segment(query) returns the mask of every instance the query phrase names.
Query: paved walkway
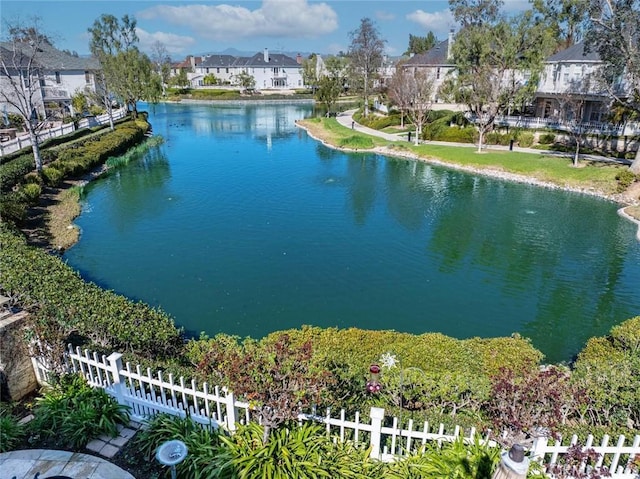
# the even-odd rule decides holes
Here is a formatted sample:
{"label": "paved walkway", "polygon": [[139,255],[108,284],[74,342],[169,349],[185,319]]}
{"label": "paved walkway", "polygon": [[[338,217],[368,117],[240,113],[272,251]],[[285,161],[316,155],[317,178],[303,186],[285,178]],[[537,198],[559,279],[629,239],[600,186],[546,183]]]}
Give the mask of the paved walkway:
{"label": "paved walkway", "polygon": [[[336,119],[342,126],[353,129],[372,136],[376,136],[389,141],[399,142],[397,141],[407,142],[407,133],[405,132],[392,134],[373,129],[360,124],[353,120],[353,114],[358,110],[348,110],[338,114]],[[511,149],[505,145],[486,145],[486,150],[512,151],[539,154],[543,154],[547,156],[556,156],[560,157],[573,158],[572,153],[549,150],[543,150],[531,148],[523,148],[515,146]],[[630,165],[632,161],[588,154],[580,154],[580,159],[590,160]],[[427,144],[432,145],[439,145],[472,148],[477,148],[477,144],[448,142],[438,141],[428,141]]]}
{"label": "paved walkway", "polygon": [[38,479],[46,479],[50,477],[66,477],[70,479],[135,479],[132,475],[118,467],[98,457],[86,454],[54,450],[33,449],[14,451],[0,454],[0,479],[34,479],[38,474]]}

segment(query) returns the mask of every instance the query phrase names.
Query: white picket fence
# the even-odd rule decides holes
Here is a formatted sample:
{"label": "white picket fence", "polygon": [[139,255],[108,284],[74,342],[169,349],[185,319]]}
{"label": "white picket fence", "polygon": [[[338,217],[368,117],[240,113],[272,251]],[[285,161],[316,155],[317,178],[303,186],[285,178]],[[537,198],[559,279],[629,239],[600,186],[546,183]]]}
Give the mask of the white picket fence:
{"label": "white picket fence", "polygon": [[[162,373],[123,363],[121,354],[101,355],[69,346],[67,360],[69,370],[82,374],[90,385],[104,389],[121,404],[129,406],[132,419],[140,422],[158,413],[166,413],[182,417],[188,416],[198,423],[216,428],[221,427],[231,432],[235,431],[238,423],[245,424],[258,418],[252,416],[252,408],[249,403],[237,400],[231,391],[204,383],[200,386],[193,380],[187,381],[181,377],[176,380],[170,373],[166,378]],[[468,441],[473,441],[477,438],[484,442],[497,447],[496,443],[481,435],[473,428],[465,432],[458,426],[448,431],[442,423],[433,429],[428,422],[418,425],[409,420],[407,429],[401,428],[397,417],[387,418],[383,408],[372,407],[367,419],[363,421],[359,412],[355,413],[353,420],[347,419],[345,411],[341,411],[339,417],[332,417],[329,409],[325,415],[311,414],[300,414],[299,421],[310,420],[325,424],[328,434],[342,441],[351,441],[364,447],[371,447],[371,456],[388,462],[419,450],[430,441],[452,441],[461,437]],[[610,437],[606,435],[598,445],[594,445],[594,437],[589,435],[583,448],[593,450],[600,455],[596,466],[605,466],[614,479],[640,479],[638,464],[640,460],[640,434],[635,436],[630,445],[622,434],[614,444],[610,444]],[[552,440],[542,437],[535,440],[529,451],[530,458],[546,466],[557,463],[561,455],[566,454],[568,449],[579,441],[576,435],[566,442],[562,439]],[[46,384],[50,372],[40,360],[32,359],[34,370],[40,384]]]}
{"label": "white picket fence", "polygon": [[[31,146],[31,141],[28,134],[24,134],[11,140],[0,143],[0,157],[19,150]],[[76,130],[74,123],[66,123],[55,127],[41,130],[38,133],[39,143],[49,139],[69,134]],[[93,126],[109,124],[109,115],[106,113],[90,118],[83,118],[78,121],[77,129],[89,128]],[[127,108],[123,107],[112,111],[113,119],[115,121],[127,116]]]}

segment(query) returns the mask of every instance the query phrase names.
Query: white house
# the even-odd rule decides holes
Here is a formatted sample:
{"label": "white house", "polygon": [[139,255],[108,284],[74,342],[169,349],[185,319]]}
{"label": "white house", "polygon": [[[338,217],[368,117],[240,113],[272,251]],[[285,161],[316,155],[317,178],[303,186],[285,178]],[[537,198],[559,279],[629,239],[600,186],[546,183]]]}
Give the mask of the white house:
{"label": "white house", "polygon": [[[43,118],[58,120],[67,115],[74,114],[71,104],[71,97],[78,92],[87,93],[94,93],[101,88],[96,83],[95,72],[101,68],[95,59],[82,57],[64,52],[43,41],[35,58],[35,68],[31,69],[38,74],[38,86],[34,91],[38,114]],[[6,73],[0,74],[0,88],[4,93],[11,94]],[[8,59],[12,54],[13,44],[0,44],[3,57]],[[3,103],[0,97],[2,111],[13,112],[17,111],[8,103]],[[17,78],[17,71],[7,71],[13,78]],[[10,61],[4,63],[9,65]]]}
{"label": "white house", "polygon": [[549,57],[545,62],[544,71],[535,94],[534,105],[535,116],[542,118],[558,118],[563,116],[561,110],[563,97],[574,95],[579,95],[585,98],[582,121],[604,121],[609,105],[609,98],[606,91],[596,79],[597,71],[603,64],[596,52],[585,52],[583,43],[578,43]]}
{"label": "white house", "polygon": [[193,73],[189,76],[192,86],[204,86],[204,76],[211,74],[215,76],[218,84],[228,84],[237,85],[236,77],[242,72],[252,76],[255,80],[255,89],[290,89],[303,87],[302,58],[299,54],[295,59],[286,55],[278,53],[271,53],[265,48],[263,52],[257,53],[251,57],[237,57],[229,55],[210,55],[202,57],[202,60],[193,66]]}

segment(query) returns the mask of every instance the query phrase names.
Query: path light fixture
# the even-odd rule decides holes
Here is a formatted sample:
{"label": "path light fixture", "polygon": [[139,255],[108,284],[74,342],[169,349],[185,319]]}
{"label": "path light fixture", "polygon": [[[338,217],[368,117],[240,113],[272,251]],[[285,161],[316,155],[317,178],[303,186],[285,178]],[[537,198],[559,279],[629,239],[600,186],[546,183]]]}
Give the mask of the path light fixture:
{"label": "path light fixture", "polygon": [[156,452],[156,458],[161,464],[171,466],[171,478],[176,479],[176,465],[183,461],[186,457],[188,453],[188,449],[185,443],[179,440],[170,440],[160,445]]}
{"label": "path light fixture", "polygon": [[376,394],[380,392],[382,387],[379,381],[379,377],[381,369],[379,365],[375,364],[372,364],[369,369],[370,377],[366,385],[366,391],[372,394]]}
{"label": "path light fixture", "polygon": [[501,459],[497,469],[492,478],[493,479],[524,479],[526,478],[529,466],[529,459],[524,454],[524,449],[522,445],[518,444],[514,444],[509,451],[502,453]]}

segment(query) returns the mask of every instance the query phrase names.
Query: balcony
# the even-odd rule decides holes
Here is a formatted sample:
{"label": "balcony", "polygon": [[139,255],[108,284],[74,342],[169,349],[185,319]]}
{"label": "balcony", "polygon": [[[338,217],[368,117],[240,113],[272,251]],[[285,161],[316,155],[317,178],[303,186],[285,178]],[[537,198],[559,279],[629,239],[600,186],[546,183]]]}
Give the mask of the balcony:
{"label": "balcony", "polygon": [[69,92],[66,90],[54,87],[42,87],[43,101],[68,100],[71,98]]}

